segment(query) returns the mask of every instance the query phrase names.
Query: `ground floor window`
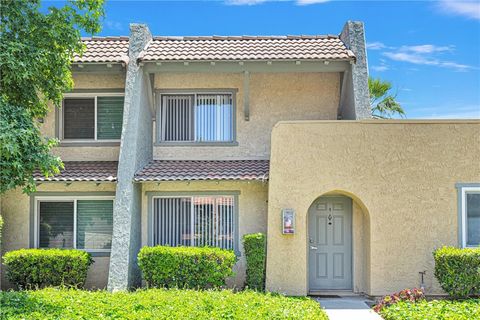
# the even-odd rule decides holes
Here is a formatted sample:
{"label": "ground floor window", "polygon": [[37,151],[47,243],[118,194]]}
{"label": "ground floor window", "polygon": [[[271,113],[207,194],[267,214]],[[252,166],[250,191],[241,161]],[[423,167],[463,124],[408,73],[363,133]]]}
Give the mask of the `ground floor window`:
{"label": "ground floor window", "polygon": [[154,209],[153,216],[153,245],[186,246],[210,246],[219,247],[225,249],[233,249],[236,247],[235,240],[235,203],[233,196],[181,196],[179,197],[157,197],[153,198]]}
{"label": "ground floor window", "polygon": [[36,247],[41,248],[71,248],[82,249],[87,251],[98,252],[110,251],[112,239],[113,221],[113,197],[80,197],[76,198],[68,197],[39,197],[34,199],[36,200],[36,238]]}
{"label": "ground floor window", "polygon": [[475,247],[480,245],[480,184],[478,187],[474,186],[461,188],[460,197],[460,206],[461,210],[460,215],[461,235],[462,247]]}

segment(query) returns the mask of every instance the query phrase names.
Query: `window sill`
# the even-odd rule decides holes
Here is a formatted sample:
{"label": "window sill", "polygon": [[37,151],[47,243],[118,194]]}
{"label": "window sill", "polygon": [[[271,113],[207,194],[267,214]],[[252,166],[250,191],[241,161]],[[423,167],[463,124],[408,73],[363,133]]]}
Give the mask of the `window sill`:
{"label": "window sill", "polygon": [[234,147],[239,145],[238,142],[234,141],[236,142],[155,142],[154,146],[159,147],[207,147],[205,146],[212,147]]}
{"label": "window sill", "polygon": [[88,254],[89,252],[92,257],[110,257],[111,253],[110,251],[106,252],[91,252],[87,250],[86,252],[87,252]]}
{"label": "window sill", "polygon": [[70,141],[62,140],[58,145],[58,147],[97,147],[116,146],[120,146],[120,141]]}

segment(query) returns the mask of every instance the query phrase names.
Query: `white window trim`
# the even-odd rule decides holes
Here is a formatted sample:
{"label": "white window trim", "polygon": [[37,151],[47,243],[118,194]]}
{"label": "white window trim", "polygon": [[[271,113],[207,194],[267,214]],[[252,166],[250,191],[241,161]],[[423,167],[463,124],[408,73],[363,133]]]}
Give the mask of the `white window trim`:
{"label": "white window trim", "polygon": [[[167,199],[178,198],[190,198],[191,200],[190,213],[193,217],[194,209],[194,203],[193,199],[195,198],[210,197],[214,198],[221,197],[232,197],[233,201],[232,209],[233,213],[232,222],[232,230],[233,246],[232,250],[237,251],[238,246],[237,241],[237,233],[238,228],[237,224],[239,219],[235,216],[238,214],[236,209],[237,203],[237,199],[234,195],[226,194],[192,194],[190,195],[177,195],[153,196],[151,200],[152,212],[154,215],[155,201],[156,199],[167,198]],[[191,229],[192,234],[190,246],[195,248],[195,241],[193,236],[194,230],[194,226],[195,222],[193,218],[191,220]],[[150,227],[152,236],[154,235],[155,229],[155,225],[152,223]]]}
{"label": "white window trim", "polygon": [[[193,140],[183,141],[166,141],[162,140],[163,120],[158,122],[155,129],[159,131],[158,136],[158,140],[160,144],[171,145],[176,145],[187,144],[185,145],[208,144],[214,145],[217,144],[228,144],[235,143],[236,139],[236,96],[235,92],[229,90],[225,91],[218,91],[214,90],[210,91],[204,91],[202,90],[198,91],[183,90],[179,91],[163,91],[158,95],[160,96],[157,114],[161,117],[163,105],[163,96],[175,95],[179,95],[192,96],[193,110],[193,123],[192,128],[194,136]],[[213,140],[209,141],[197,140],[196,123],[196,113],[197,95],[205,95],[230,95],[232,100],[231,134],[232,139],[228,141],[223,141]]]}
{"label": "white window trim", "polygon": [[107,139],[97,140],[97,97],[123,97],[126,95],[123,93],[65,93],[63,99],[74,98],[87,98],[94,99],[94,139],[64,139],[64,115],[63,100],[62,101],[62,106],[60,115],[59,120],[59,139],[61,142],[76,143],[91,143],[106,142],[104,143],[113,142],[120,142],[120,139]]}
{"label": "white window trim", "polygon": [[466,209],[467,211],[466,202],[466,196],[467,192],[480,192],[480,187],[462,187],[461,190],[461,240],[461,244],[463,248],[475,248],[478,246],[467,246],[467,214]]}
{"label": "white window trim", "polygon": [[[74,202],[73,241],[73,249],[77,249],[77,202],[79,200],[110,200],[114,201],[115,197],[111,196],[38,196],[34,198],[34,248],[39,248],[40,218],[39,203],[43,201],[58,202]],[[111,249],[78,249],[83,251],[90,252],[111,252]]]}

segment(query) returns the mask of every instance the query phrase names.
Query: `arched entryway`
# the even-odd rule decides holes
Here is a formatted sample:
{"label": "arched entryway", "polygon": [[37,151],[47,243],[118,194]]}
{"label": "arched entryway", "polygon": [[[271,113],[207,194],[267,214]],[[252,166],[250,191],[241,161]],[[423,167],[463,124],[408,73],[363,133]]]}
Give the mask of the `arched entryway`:
{"label": "arched entryway", "polygon": [[317,198],[311,205],[308,211],[308,223],[307,246],[308,256],[307,263],[309,292],[311,293],[335,290],[359,292],[367,292],[370,281],[368,263],[369,265],[369,218],[365,207],[359,200],[344,193],[332,192]]}

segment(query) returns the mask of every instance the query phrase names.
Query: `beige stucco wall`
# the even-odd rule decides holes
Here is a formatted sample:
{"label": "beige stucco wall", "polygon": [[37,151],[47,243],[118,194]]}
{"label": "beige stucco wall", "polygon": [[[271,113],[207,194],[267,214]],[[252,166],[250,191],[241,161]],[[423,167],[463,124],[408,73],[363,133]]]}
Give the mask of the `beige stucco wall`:
{"label": "beige stucco wall", "polygon": [[240,257],[234,269],[236,276],[228,282],[230,286],[241,287],[244,285],[246,268],[243,247],[241,240],[244,234],[260,232],[266,233],[267,223],[267,197],[268,189],[266,183],[258,182],[226,181],[195,181],[189,182],[183,181],[181,182],[163,182],[158,185],[157,183],[147,183],[143,184],[142,214],[142,246],[148,245],[148,230],[150,226],[148,224],[148,195],[153,192],[211,192],[218,191],[219,193],[227,191],[237,191],[241,193],[238,196],[238,221]]}
{"label": "beige stucco wall", "polygon": [[[308,289],[306,237],[307,223],[306,214],[309,207],[316,198],[327,193],[349,194],[358,207],[353,209],[362,211],[364,231],[354,230],[354,242],[363,234],[367,248],[360,248],[364,253],[354,252],[354,265],[362,265],[353,272],[356,277],[363,272],[366,278],[357,284],[363,286],[368,294],[377,296],[412,287],[418,287],[420,282],[419,272],[426,270],[426,294],[442,294],[441,290],[433,275],[434,265],[432,250],[443,245],[457,245],[457,196],[456,183],[480,182],[480,121],[372,121],[359,122],[345,121],[314,121],[282,122],[276,125],[272,133],[272,149],[269,188],[267,282],[267,289],[297,295],[305,295]],[[282,208],[292,208],[296,210],[297,233],[293,237],[280,234],[280,213]]]}
{"label": "beige stucco wall", "polygon": [[[13,250],[30,247],[30,196],[23,194],[20,188],[8,192],[2,196],[2,216],[4,220],[4,224],[2,246],[2,255],[7,252]],[[97,186],[95,183],[81,182],[76,182],[68,186],[63,183],[44,183],[37,187],[37,192],[115,192],[115,183],[102,183]],[[91,288],[102,288],[106,286],[108,275],[109,257],[94,257],[95,262],[90,268],[87,279],[86,287]],[[10,284],[6,281],[5,274],[5,268],[2,266],[2,289],[10,288]]]}
{"label": "beige stucco wall", "polygon": [[[76,146],[62,147],[60,146],[54,149],[54,154],[60,156],[62,160],[67,161],[118,161],[119,146],[104,146],[100,147]],[[84,73],[73,75],[74,83],[74,89],[120,89],[124,88],[125,82],[125,74],[115,74],[100,74],[94,73],[92,74]],[[44,118],[44,122],[41,126],[41,131],[43,135],[50,137],[56,137],[55,126],[55,113],[57,110],[51,105],[49,114]]]}
{"label": "beige stucco wall", "polygon": [[337,111],[339,103],[339,73],[254,73],[250,74],[249,96],[250,100],[250,120],[245,122],[244,113],[244,74],[232,73],[157,73],[155,77],[155,89],[237,89],[236,100],[236,121],[238,146],[226,147],[154,147],[154,159],[268,159],[270,152],[270,133],[274,125],[281,120],[305,120],[309,119],[322,120],[337,120]]}

